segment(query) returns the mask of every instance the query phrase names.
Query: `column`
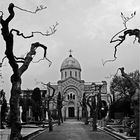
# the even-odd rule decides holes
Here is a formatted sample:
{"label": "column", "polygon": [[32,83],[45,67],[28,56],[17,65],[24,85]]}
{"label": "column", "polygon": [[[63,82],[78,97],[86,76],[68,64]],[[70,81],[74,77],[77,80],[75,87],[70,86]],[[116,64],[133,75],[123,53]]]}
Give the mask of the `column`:
{"label": "column", "polygon": [[83,118],[82,117],[82,107],[79,107],[79,119]]}
{"label": "column", "polygon": [[74,117],[76,118],[77,116],[77,107],[76,106],[74,107],[75,111]]}
{"label": "column", "polygon": [[66,118],[70,117],[68,115],[68,107],[66,107]]}

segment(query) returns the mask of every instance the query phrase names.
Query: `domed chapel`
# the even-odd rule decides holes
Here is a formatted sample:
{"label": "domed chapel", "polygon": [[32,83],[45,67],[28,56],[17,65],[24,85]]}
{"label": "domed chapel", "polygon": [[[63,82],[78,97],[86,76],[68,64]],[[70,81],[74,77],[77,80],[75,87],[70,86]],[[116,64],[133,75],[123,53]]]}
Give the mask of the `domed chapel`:
{"label": "domed chapel", "polygon": [[[60,68],[61,78],[62,79],[57,82],[57,85],[54,85],[50,84],[55,88],[57,93],[60,92],[63,97],[64,98],[62,111],[63,117],[68,118],[76,118],[77,116],[82,117],[82,108],[81,103],[84,91],[87,94],[92,94],[94,89],[93,84],[95,82],[85,82],[85,81],[81,79],[81,74],[82,70],[80,64],[77,59],[74,58],[71,53],[72,52],[70,49],[70,54],[67,58],[66,57],[62,63]],[[101,83],[103,84],[102,89],[102,95],[101,93],[102,99],[106,102],[107,102],[106,95],[107,93],[106,88],[107,90],[107,85],[106,81],[103,81],[95,84],[99,84]]]}
{"label": "domed chapel", "polygon": [[[82,70],[80,64],[77,59],[74,58],[71,53],[72,52],[70,49],[70,53],[68,57],[64,59],[61,65],[60,70],[61,75],[60,80],[58,80],[55,84],[52,82],[50,82],[51,86],[55,89],[55,93],[54,94],[57,101],[57,96],[60,91],[60,93],[64,100],[63,101],[62,116],[65,118],[81,118],[82,116],[82,106],[81,106],[83,94],[84,92],[88,97],[88,95],[97,93],[97,91],[95,91],[95,85],[97,86],[101,84],[102,84],[101,93],[101,99],[107,106],[107,83],[106,81],[96,82],[92,81],[90,82],[85,82],[85,81],[81,79],[81,74]],[[22,98],[31,98],[31,93],[32,95],[33,90],[22,90]],[[52,103],[50,106],[51,111],[53,111],[57,109],[56,104]],[[45,90],[41,90],[41,95],[44,91]],[[29,108],[29,111],[27,112],[31,112]],[[31,115],[30,118],[32,115],[30,114],[32,113],[28,113]],[[89,112],[89,107],[88,110]],[[89,114],[90,116],[90,113]]]}

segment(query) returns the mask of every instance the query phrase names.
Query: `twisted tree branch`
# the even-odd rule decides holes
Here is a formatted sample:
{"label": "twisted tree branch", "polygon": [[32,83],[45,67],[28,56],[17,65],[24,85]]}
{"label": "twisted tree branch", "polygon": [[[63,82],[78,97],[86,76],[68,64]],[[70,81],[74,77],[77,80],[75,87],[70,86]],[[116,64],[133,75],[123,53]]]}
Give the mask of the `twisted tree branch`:
{"label": "twisted tree branch", "polygon": [[41,34],[43,36],[49,36],[53,34],[58,30],[56,28],[58,24],[57,21],[55,25],[52,26],[54,27],[50,27],[49,26],[50,30],[51,31],[47,30],[46,33],[43,33],[39,31],[35,31],[30,34],[32,35],[26,36],[22,33],[20,33],[20,31],[16,29],[11,29],[10,33],[11,32],[17,32],[15,33],[19,36],[21,36],[26,39],[27,38],[35,37],[34,36],[34,34]]}
{"label": "twisted tree branch", "polygon": [[36,49],[39,47],[40,47],[44,49],[44,57],[46,57],[46,55],[47,47],[45,45],[41,44],[38,42],[34,43],[31,45],[30,51],[29,51],[24,59],[24,63],[23,64],[19,69],[19,75],[21,76],[26,69],[27,71],[27,69],[33,58],[33,57],[36,53]]}
{"label": "twisted tree branch", "polygon": [[[125,40],[127,35],[131,36],[134,35],[135,37],[135,39],[133,43],[135,42],[136,38],[138,38],[138,43],[140,43],[140,30],[138,29],[132,29],[134,30],[128,29],[127,31],[127,27],[126,23],[136,15],[136,11],[133,13],[132,13],[130,17],[126,17],[122,14],[124,13],[121,13],[121,17],[123,21],[124,27],[126,27],[114,35],[111,39],[110,43],[119,42],[115,45],[114,50],[114,59],[110,60],[105,60],[107,61],[102,62],[103,66],[108,62],[112,62],[116,60],[117,58],[116,54],[117,52],[117,47],[121,45]],[[120,36],[119,36],[118,35],[123,32],[124,34]],[[118,38],[116,40],[115,37],[116,37],[118,36]]]}
{"label": "twisted tree branch", "polygon": [[124,67],[118,69],[121,71],[122,76],[128,80],[131,84],[134,89],[138,88],[139,85],[135,82],[134,81],[133,79],[128,76],[129,75],[124,72]]}
{"label": "twisted tree branch", "polygon": [[38,13],[37,12],[47,8],[46,5],[44,8],[43,5],[39,5],[41,6],[37,6],[36,10],[34,11],[27,10],[19,7],[17,6],[13,6],[16,8],[22,11],[34,14]]}

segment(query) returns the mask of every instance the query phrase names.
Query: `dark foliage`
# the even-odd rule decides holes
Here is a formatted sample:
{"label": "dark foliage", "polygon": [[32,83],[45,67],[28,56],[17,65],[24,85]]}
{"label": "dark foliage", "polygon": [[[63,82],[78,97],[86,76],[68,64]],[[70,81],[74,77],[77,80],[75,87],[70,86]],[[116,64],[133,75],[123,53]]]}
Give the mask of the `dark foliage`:
{"label": "dark foliage", "polygon": [[35,119],[35,121],[41,121],[41,115],[42,117],[41,108],[41,92],[39,88],[35,88],[33,91],[31,98],[32,100],[32,108],[33,116]]}

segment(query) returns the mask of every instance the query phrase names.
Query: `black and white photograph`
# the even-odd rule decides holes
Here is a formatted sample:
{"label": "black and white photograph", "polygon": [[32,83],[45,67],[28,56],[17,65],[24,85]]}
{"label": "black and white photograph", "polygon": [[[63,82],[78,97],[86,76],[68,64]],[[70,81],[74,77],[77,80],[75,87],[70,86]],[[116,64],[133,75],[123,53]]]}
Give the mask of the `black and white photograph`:
{"label": "black and white photograph", "polygon": [[140,0],[1,0],[0,3],[0,140],[140,140],[140,131],[139,127],[140,121],[140,71]]}

